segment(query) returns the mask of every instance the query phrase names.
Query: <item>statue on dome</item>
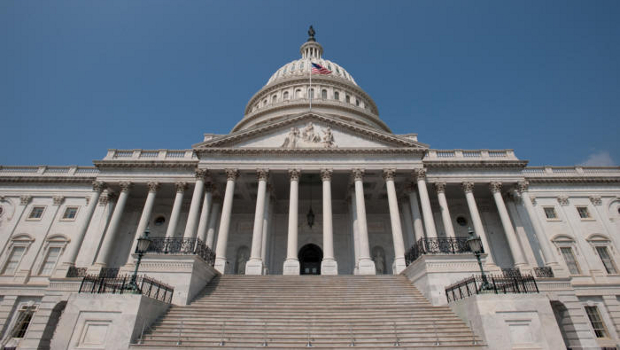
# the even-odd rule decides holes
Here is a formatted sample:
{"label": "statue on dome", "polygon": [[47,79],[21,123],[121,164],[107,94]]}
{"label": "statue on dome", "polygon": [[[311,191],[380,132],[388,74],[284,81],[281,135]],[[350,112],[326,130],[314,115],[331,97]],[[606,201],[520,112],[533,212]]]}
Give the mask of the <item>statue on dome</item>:
{"label": "statue on dome", "polygon": [[309,41],[313,41],[314,43],[315,39],[314,37],[315,33],[315,30],[314,30],[312,25],[310,25],[308,32],[309,37],[308,40]]}

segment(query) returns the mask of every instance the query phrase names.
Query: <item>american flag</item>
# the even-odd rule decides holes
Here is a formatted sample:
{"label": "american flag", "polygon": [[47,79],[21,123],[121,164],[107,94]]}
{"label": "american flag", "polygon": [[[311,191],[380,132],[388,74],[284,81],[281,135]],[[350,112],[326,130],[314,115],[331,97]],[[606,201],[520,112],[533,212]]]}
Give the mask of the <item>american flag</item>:
{"label": "american flag", "polygon": [[331,74],[332,72],[326,68],[318,64],[314,63],[312,63],[312,74],[320,74],[324,75]]}

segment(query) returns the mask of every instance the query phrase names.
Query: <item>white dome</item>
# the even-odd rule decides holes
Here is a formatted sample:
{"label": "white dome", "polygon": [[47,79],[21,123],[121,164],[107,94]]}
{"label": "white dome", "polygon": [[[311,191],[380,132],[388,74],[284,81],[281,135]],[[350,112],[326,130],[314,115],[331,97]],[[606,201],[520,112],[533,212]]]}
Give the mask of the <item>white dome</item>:
{"label": "white dome", "polygon": [[332,72],[330,76],[341,78],[346,80],[358,86],[352,76],[341,66],[329,60],[321,58],[302,58],[286,64],[279,69],[271,76],[266,85],[268,85],[278,80],[289,77],[304,76],[309,76],[311,68],[310,62],[319,64]]}

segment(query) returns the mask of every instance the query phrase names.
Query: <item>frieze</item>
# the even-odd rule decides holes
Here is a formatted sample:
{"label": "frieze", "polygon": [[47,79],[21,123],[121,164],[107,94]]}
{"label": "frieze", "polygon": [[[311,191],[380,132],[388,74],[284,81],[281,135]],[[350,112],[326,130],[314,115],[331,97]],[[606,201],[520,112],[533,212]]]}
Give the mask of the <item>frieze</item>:
{"label": "frieze", "polygon": [[334,137],[330,127],[323,128],[322,131],[316,131],[313,123],[309,122],[301,131],[296,127],[292,127],[286,137],[281,147],[291,149],[297,148],[318,147],[329,148],[336,147],[334,143]]}

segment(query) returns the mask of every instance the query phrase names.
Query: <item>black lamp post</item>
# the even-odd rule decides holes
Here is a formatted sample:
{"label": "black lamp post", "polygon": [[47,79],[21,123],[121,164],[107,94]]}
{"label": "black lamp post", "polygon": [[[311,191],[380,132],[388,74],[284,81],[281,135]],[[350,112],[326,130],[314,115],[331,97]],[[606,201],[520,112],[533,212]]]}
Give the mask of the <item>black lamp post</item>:
{"label": "black lamp post", "polygon": [[149,228],[147,227],[144,233],[144,235],[137,240],[136,253],[138,254],[138,258],[134,272],[129,285],[132,290],[137,293],[139,292],[137,282],[137,275],[140,263],[142,258],[148,249],[152,241],[148,236],[150,232]]}
{"label": "black lamp post", "polygon": [[487,290],[491,288],[489,284],[483,268],[480,256],[483,251],[483,247],[482,242],[480,237],[476,235],[470,226],[468,230],[470,237],[466,242],[469,248],[473,253],[476,256],[481,273],[482,283],[481,290]]}

